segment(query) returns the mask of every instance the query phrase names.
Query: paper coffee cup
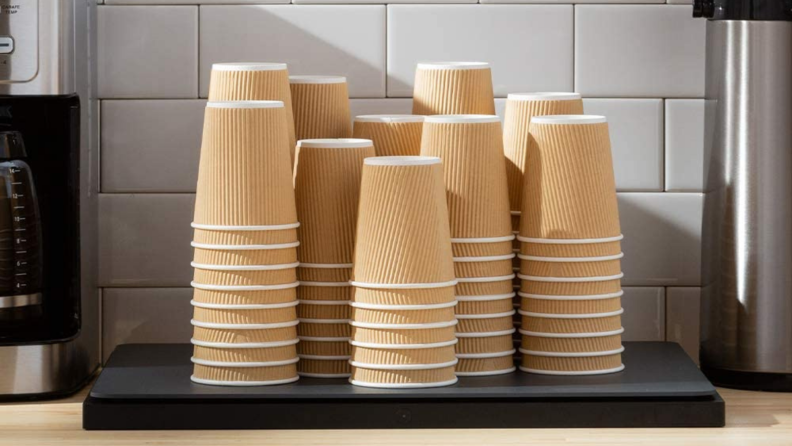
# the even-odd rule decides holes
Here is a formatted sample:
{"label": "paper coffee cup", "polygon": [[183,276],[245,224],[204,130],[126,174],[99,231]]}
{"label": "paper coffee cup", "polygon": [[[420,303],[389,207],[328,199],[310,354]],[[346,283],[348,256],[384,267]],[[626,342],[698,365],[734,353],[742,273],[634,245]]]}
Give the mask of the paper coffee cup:
{"label": "paper coffee cup", "polygon": [[455,301],[455,288],[451,286],[439,288],[411,289],[383,289],[355,288],[354,301],[358,303],[368,304],[391,305],[428,305],[443,304]]}
{"label": "paper coffee cup", "polygon": [[297,329],[295,324],[294,326],[266,329],[228,329],[208,328],[197,326],[193,326],[193,342],[200,342],[212,344],[247,344],[278,343],[297,339]]}
{"label": "paper coffee cup", "polygon": [[273,290],[259,290],[249,291],[227,290],[209,290],[197,288],[193,288],[193,301],[200,303],[228,305],[246,305],[277,304],[281,303],[292,302],[297,299],[297,287]]}
{"label": "paper coffee cup", "polygon": [[467,260],[474,259],[484,259],[484,261],[468,262],[470,261],[455,261],[454,264],[455,273],[458,278],[485,277],[505,276],[513,273],[511,254],[506,256],[502,256],[494,257],[500,260],[489,261],[493,257],[474,257],[458,258]]}
{"label": "paper coffee cup", "polygon": [[532,256],[558,258],[595,257],[599,257],[617,255],[621,252],[621,242],[617,240],[612,242],[600,243],[562,244],[553,243],[553,240],[543,240],[544,243],[519,242],[521,254]]}
{"label": "paper coffee cup", "polygon": [[[522,279],[521,291],[527,294],[550,295],[598,295],[616,293],[621,291],[621,278],[606,280],[595,280],[584,282],[542,281]],[[537,277],[535,276],[520,276],[523,277]]]}
{"label": "paper coffee cup", "polygon": [[194,351],[193,358],[211,362],[234,363],[250,363],[265,362],[284,361],[297,358],[297,353],[296,344],[291,345],[267,348],[217,348],[194,345]]}
{"label": "paper coffee cup", "polygon": [[456,349],[457,354],[473,354],[492,353],[513,350],[513,341],[512,334],[501,334],[496,336],[468,337],[460,337]]}
{"label": "paper coffee cup", "polygon": [[[512,298],[508,295],[482,296],[471,296],[470,299],[460,296],[455,312],[459,315],[482,314],[491,314],[504,313],[513,310],[513,305]],[[476,299],[479,297],[487,298],[485,299]],[[494,299],[489,299],[490,296]]]}
{"label": "paper coffee cup", "polygon": [[[438,304],[442,307],[437,308],[437,305],[431,306],[426,306],[428,309],[384,309],[385,307],[374,306],[376,308],[366,307],[371,304],[362,304],[356,302],[352,304],[352,320],[357,322],[379,324],[423,324],[453,321],[455,317],[454,306],[447,304]],[[421,307],[423,306],[417,305],[413,307]],[[363,308],[358,305],[365,305]],[[454,301],[449,304],[455,304]]]}
{"label": "paper coffee cup", "polygon": [[352,277],[352,267],[330,268],[317,268],[312,266],[315,264],[306,264],[310,267],[301,266],[297,268],[297,279],[301,281],[316,282],[341,282],[346,283],[350,281]]}
{"label": "paper coffee cup", "polygon": [[[222,247],[234,247],[234,245],[201,245],[207,248],[194,247],[194,262],[199,264],[222,265],[257,265],[290,264],[297,262],[296,242],[289,244],[267,245],[252,245],[257,248],[249,249],[222,249]],[[279,249],[260,249],[261,247],[274,248]],[[284,246],[292,246],[288,248],[284,248]]]}
{"label": "paper coffee cup", "polygon": [[455,258],[460,257],[464,258],[469,257],[487,257],[508,255],[513,253],[512,241],[504,241],[500,242],[480,243],[452,243],[452,253]]}
{"label": "paper coffee cup", "polygon": [[597,239],[615,237],[621,235],[608,127],[605,117],[590,115],[535,116],[530,123],[531,142],[527,150],[525,179],[523,195],[520,236],[526,238],[575,239]]}
{"label": "paper coffee cup", "polygon": [[223,227],[230,230],[241,227],[275,230],[292,228],[296,225],[297,217],[292,180],[292,166],[288,152],[288,141],[284,123],[286,112],[281,101],[226,102],[210,102],[206,108],[196,193],[194,224],[207,228]]}
{"label": "paper coffee cup", "polygon": [[413,97],[413,106],[412,113],[416,115],[465,114],[495,114],[491,69],[488,63],[478,62],[439,62],[435,63],[419,63],[416,70]]}
{"label": "paper coffee cup", "polygon": [[487,281],[470,281],[460,280],[455,287],[456,296],[470,296],[493,295],[510,294],[513,290],[512,276],[505,276],[503,277],[494,277]]}
{"label": "paper coffee cup", "polygon": [[357,222],[363,160],[375,156],[373,143],[366,139],[310,139],[298,141],[294,178],[294,187],[297,204],[297,212],[301,222],[298,233],[301,243],[298,249],[298,255],[301,262],[309,264],[349,264],[353,262],[354,250],[355,230]]}
{"label": "paper coffee cup", "polygon": [[300,376],[314,378],[348,378],[351,374],[351,367],[348,360],[328,360],[306,359],[301,359],[298,365],[298,372]]}
{"label": "paper coffee cup", "polygon": [[431,364],[452,362],[456,359],[454,345],[432,348],[403,349],[381,348],[371,348],[355,346],[352,347],[352,359],[357,362],[371,364]]}
{"label": "paper coffee cup", "polygon": [[524,349],[523,353],[521,370],[535,373],[556,374],[552,372],[558,372],[558,374],[587,374],[610,373],[620,371],[623,367],[621,360],[621,349],[615,350],[616,354],[604,355],[600,354],[596,356],[548,356],[554,354],[549,352],[543,352],[542,355],[527,354]]}
{"label": "paper coffee cup", "polygon": [[201,284],[224,285],[232,286],[235,285],[247,286],[254,285],[272,285],[293,283],[297,281],[296,268],[297,263],[282,265],[263,265],[258,269],[241,270],[225,269],[208,269],[211,268],[219,268],[228,267],[225,265],[203,265],[194,263],[194,281]]}
{"label": "paper coffee cup", "polygon": [[513,356],[513,352],[509,350],[502,356],[482,358],[460,358],[456,368],[456,374],[459,376],[483,376],[510,373],[515,371]]}
{"label": "paper coffee cup", "polygon": [[349,338],[351,335],[351,327],[347,321],[334,323],[317,323],[301,321],[297,329],[299,337],[334,338]]}
{"label": "paper coffee cup", "polygon": [[[341,301],[301,301],[297,309],[297,314],[300,319],[334,319],[349,320],[351,317],[351,309],[347,302]],[[330,303],[333,305],[326,305]]]}
{"label": "paper coffee cup", "polygon": [[524,331],[521,333],[522,349],[533,351],[554,352],[596,352],[616,350],[621,347],[623,329],[619,329],[611,332],[593,333],[578,335],[581,337],[570,337],[569,335],[562,337],[555,337],[551,334],[538,333],[530,334],[531,332]]}
{"label": "paper coffee cup", "polygon": [[300,355],[319,356],[351,356],[351,346],[347,340],[333,341],[319,341],[301,340],[297,347],[297,350]]}
{"label": "paper coffee cup", "polygon": [[620,253],[614,256],[568,258],[562,259],[551,257],[529,256],[520,254],[519,258],[521,261],[520,270],[521,274],[532,276],[553,277],[596,277],[618,275],[621,271],[621,259],[624,255]]}
{"label": "paper coffee cup", "polygon": [[584,314],[607,313],[619,310],[621,307],[621,298],[623,292],[612,293],[596,296],[554,296],[534,295],[521,293],[521,309],[525,312],[555,314]]}
{"label": "paper coffee cup", "polygon": [[521,329],[525,331],[544,333],[585,333],[608,332],[618,330],[622,327],[621,318],[622,310],[607,313],[585,314],[553,314],[531,313],[525,312],[521,310],[522,318]]}
{"label": "paper coffee cup", "polygon": [[298,380],[296,363],[282,366],[264,367],[224,367],[206,366],[198,364],[194,364],[194,371],[191,380],[200,384],[215,385],[238,386],[251,385],[249,386],[272,385],[278,385],[296,381]]}
{"label": "paper coffee cup", "polygon": [[441,115],[425,117],[421,147],[421,155],[438,157],[442,159],[444,178],[452,238],[483,238],[511,236],[512,232],[509,218],[508,187],[505,176],[506,170],[503,148],[500,119],[493,115]]}
{"label": "paper coffee cup", "polygon": [[432,344],[452,341],[456,339],[455,329],[453,325],[447,327],[424,329],[387,329],[356,327],[352,327],[352,340],[357,342],[377,344]]}
{"label": "paper coffee cup", "polygon": [[583,113],[583,103],[580,95],[576,93],[519,93],[508,95],[505,109],[503,138],[504,142],[504,152],[507,162],[507,177],[509,185],[509,194],[511,210],[520,212],[522,204],[522,190],[526,165],[527,152],[531,139],[529,127],[532,118],[536,116],[553,115],[578,115]]}
{"label": "paper coffee cup", "polygon": [[[315,282],[301,282],[300,286],[297,290],[297,298],[301,301],[351,301],[354,295],[354,288],[347,283],[345,286],[314,286]],[[328,284],[336,285],[336,283],[330,282],[326,283],[318,282],[323,285]]]}
{"label": "paper coffee cup", "polygon": [[362,115],[355,118],[353,133],[355,138],[364,138],[373,140],[377,156],[418,156],[420,152],[422,130],[424,117],[415,115]]}
{"label": "paper coffee cup", "polygon": [[297,320],[296,311],[296,307],[297,301],[292,303],[278,304],[273,305],[274,308],[260,309],[237,309],[233,307],[229,308],[210,308],[194,306],[194,320],[201,322],[213,324],[234,325],[249,325],[272,324]]}
{"label": "paper coffee cup", "polygon": [[453,266],[447,208],[440,159],[431,157],[377,157],[365,159],[361,187],[355,254],[354,280],[361,283],[376,284],[433,284],[453,282],[455,278]]}
{"label": "paper coffee cup", "polygon": [[295,134],[297,140],[317,138],[348,138],[352,136],[352,132],[347,82],[345,77],[337,76],[289,76],[294,118]]}
{"label": "paper coffee cup", "polygon": [[457,333],[475,333],[498,332],[510,330],[513,328],[512,316],[515,310],[510,310],[509,312],[497,314],[477,315],[457,315],[458,320]]}
{"label": "paper coffee cup", "polygon": [[221,64],[213,64],[211,73],[208,100],[213,101],[243,101],[272,100],[283,101],[286,112],[285,123],[292,161],[296,142],[292,101],[287,66],[283,63],[223,63]]}
{"label": "paper coffee cup", "polygon": [[390,387],[394,386],[413,387],[431,387],[451,385],[457,382],[454,372],[454,366],[436,369],[416,370],[383,370],[362,368],[352,366],[352,375],[350,380],[353,385],[372,387]]}
{"label": "paper coffee cup", "polygon": [[277,230],[254,231],[240,230],[212,230],[196,228],[195,227],[193,241],[200,244],[217,245],[261,245],[284,244],[298,241],[296,228]]}

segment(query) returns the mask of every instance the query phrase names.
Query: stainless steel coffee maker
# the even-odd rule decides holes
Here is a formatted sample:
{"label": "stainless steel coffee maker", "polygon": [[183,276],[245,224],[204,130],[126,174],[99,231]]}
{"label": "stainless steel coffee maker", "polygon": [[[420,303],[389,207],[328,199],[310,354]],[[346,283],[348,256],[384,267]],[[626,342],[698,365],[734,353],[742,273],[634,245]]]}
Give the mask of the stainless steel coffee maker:
{"label": "stainless steel coffee maker", "polygon": [[706,80],[705,189],[702,257],[701,368],[712,382],[721,386],[762,390],[792,391],[792,0],[695,0],[694,15],[707,18]]}

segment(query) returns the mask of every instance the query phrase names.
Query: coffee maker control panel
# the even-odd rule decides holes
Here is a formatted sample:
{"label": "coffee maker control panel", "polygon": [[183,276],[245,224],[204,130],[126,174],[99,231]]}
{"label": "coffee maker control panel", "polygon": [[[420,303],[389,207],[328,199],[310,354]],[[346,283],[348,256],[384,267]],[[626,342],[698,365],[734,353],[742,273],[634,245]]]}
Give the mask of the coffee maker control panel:
{"label": "coffee maker control panel", "polygon": [[0,0],[0,82],[27,82],[35,78],[38,72],[38,0]]}

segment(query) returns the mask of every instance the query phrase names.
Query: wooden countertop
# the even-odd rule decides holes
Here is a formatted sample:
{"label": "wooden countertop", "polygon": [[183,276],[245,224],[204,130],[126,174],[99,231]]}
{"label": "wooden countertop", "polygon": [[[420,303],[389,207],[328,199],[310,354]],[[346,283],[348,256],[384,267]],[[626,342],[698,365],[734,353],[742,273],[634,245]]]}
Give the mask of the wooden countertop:
{"label": "wooden countertop", "polygon": [[747,445],[751,444],[774,445],[792,445],[792,394],[752,392],[718,389],[727,404],[727,427],[718,429],[612,429],[448,430],[284,431],[117,431],[86,432],[81,429],[81,406],[88,389],[71,398],[48,402],[0,404],[0,445],[16,446],[37,445],[100,445],[104,446],[165,445],[215,446],[236,445],[364,445],[371,446],[411,444],[418,445],[477,446],[530,444],[601,445],[672,445],[688,444]]}

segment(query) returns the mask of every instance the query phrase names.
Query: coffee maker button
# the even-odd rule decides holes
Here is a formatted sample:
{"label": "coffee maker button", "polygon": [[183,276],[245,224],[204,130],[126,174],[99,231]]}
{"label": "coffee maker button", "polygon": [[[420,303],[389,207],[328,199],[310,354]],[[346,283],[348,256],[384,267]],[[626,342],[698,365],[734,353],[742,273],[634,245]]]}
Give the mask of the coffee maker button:
{"label": "coffee maker button", "polygon": [[14,50],[14,39],[9,36],[0,36],[0,54],[11,54]]}

